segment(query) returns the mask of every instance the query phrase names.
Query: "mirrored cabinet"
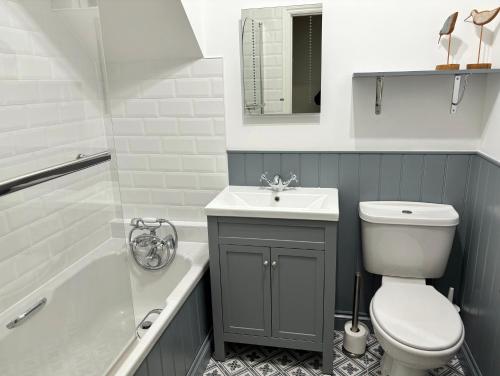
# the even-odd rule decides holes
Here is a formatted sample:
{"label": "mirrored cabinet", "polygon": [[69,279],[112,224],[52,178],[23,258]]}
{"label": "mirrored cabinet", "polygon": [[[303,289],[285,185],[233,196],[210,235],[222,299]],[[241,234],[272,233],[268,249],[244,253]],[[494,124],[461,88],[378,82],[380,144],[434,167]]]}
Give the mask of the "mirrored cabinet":
{"label": "mirrored cabinet", "polygon": [[319,113],[321,108],[321,68],[322,12],[321,4],[311,4],[313,5],[242,9],[241,30],[241,58],[244,114],[248,116],[271,115],[283,115]]}

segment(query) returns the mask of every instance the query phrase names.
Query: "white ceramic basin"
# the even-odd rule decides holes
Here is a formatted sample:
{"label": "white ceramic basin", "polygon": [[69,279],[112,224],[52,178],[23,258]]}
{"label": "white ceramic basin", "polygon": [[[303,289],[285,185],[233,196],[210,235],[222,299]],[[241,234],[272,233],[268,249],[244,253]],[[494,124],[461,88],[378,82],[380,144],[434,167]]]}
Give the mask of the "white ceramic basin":
{"label": "white ceramic basin", "polygon": [[338,192],[336,188],[291,188],[281,192],[273,192],[269,188],[248,186],[229,186],[216,196],[205,208],[205,215],[212,216],[251,217],[268,218],[295,219],[337,221],[339,217]]}

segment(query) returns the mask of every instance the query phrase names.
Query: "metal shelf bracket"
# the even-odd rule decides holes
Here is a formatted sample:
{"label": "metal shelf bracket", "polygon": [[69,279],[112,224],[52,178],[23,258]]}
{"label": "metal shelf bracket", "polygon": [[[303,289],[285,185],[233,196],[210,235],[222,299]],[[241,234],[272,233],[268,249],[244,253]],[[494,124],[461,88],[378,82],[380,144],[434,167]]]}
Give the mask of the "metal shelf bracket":
{"label": "metal shelf bracket", "polygon": [[383,80],[384,80],[383,76],[377,76],[376,79],[376,84],[375,105],[375,113],[376,115],[380,115],[382,111],[382,107],[383,89]]}
{"label": "metal shelf bracket", "polygon": [[456,74],[454,77],[453,84],[452,97],[451,101],[450,114],[456,114],[459,105],[462,101],[467,87],[468,79],[469,74]]}

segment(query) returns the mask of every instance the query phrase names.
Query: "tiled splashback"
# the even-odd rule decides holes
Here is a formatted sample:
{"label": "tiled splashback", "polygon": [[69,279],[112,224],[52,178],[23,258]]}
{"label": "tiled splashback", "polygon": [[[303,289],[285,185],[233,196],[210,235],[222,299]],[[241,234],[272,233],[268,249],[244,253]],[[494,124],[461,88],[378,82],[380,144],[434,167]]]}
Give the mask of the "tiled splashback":
{"label": "tiled splashback", "polygon": [[[361,252],[360,223],[358,216],[358,202],[365,200],[397,200],[422,201],[453,204],[463,219],[458,229],[452,253],[445,277],[435,283],[444,293],[452,285],[459,293],[465,240],[465,227],[464,208],[471,160],[474,156],[470,154],[406,154],[384,153],[311,153],[229,152],[229,180],[231,185],[260,185],[259,178],[262,172],[279,173],[286,177],[291,170],[299,176],[299,185],[310,187],[335,187],[339,188],[340,208],[340,215],[338,245],[337,294],[337,313],[351,313],[354,271],[363,271]],[[361,310],[367,315],[369,302],[380,282],[380,278],[364,272]]]}
{"label": "tiled splashback", "polygon": [[187,63],[148,62],[121,64],[110,64],[109,69],[113,122],[122,200],[125,219],[136,216],[165,217],[175,220],[204,221],[203,207],[227,184],[227,164],[225,142],[222,59],[203,59]]}

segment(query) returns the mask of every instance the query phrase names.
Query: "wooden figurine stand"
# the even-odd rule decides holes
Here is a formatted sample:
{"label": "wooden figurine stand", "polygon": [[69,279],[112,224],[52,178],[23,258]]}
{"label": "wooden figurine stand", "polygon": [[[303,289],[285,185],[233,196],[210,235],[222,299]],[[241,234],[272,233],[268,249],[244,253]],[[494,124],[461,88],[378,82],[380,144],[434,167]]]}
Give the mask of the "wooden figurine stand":
{"label": "wooden figurine stand", "polygon": [[467,69],[490,69],[492,68],[492,64],[490,63],[476,63],[474,64],[467,64]]}
{"label": "wooden figurine stand", "polygon": [[481,25],[480,32],[480,39],[479,43],[478,54],[477,63],[469,64],[467,64],[467,69],[491,69],[493,64],[489,63],[480,63],[481,49],[482,45],[483,33],[483,25]]}
{"label": "wooden figurine stand", "polygon": [[460,65],[458,64],[441,64],[443,65],[438,65],[436,66],[436,70],[440,71],[449,70],[458,70],[460,69]]}
{"label": "wooden figurine stand", "polygon": [[448,35],[447,58],[447,64],[436,65],[436,70],[440,71],[449,70],[460,70],[460,64],[450,64],[450,60],[451,46],[452,36],[458,16],[458,12],[455,12],[447,18],[442,28],[439,33],[438,45],[443,35]]}
{"label": "wooden figurine stand", "polygon": [[436,66],[436,70],[440,71],[449,70],[459,70],[460,68],[460,64],[451,64],[449,63],[450,59],[451,41],[451,35],[450,33],[448,40],[448,47],[447,60],[447,64],[438,65]]}

